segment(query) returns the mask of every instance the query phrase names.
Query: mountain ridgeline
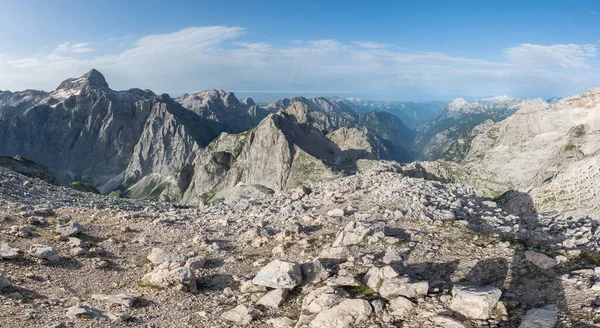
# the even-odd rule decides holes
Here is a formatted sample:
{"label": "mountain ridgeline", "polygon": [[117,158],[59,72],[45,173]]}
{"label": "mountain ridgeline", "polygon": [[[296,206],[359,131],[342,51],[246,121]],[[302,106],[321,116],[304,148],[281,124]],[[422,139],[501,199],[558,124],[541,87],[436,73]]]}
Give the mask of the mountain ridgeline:
{"label": "mountain ridgeline", "polygon": [[103,194],[114,193],[136,198],[194,202],[212,199],[240,188],[253,188],[259,190],[276,190],[355,172],[357,159],[385,159],[410,162],[416,155],[410,148],[416,135],[398,117],[384,112],[359,113],[343,103],[323,98],[308,99],[301,97],[279,100],[263,108],[256,105],[251,98],[240,100],[232,93],[214,89],[173,99],[166,94],[158,95],[149,90],[133,89],[122,91],[112,90],[100,72],[93,70],[78,78],[67,79],[51,92],[29,90],[21,92],[0,92],[0,155],[9,156],[19,155],[48,167],[64,183],[81,182],[90,184]]}
{"label": "mountain ridgeline", "polygon": [[[497,197],[509,191],[530,192],[537,208],[547,210],[559,207],[564,211],[599,210],[588,206],[597,194],[583,192],[579,187],[590,183],[588,171],[596,167],[598,119],[593,114],[598,107],[598,89],[592,89],[582,96],[546,101],[539,99],[516,99],[504,96],[480,99],[472,103],[460,98],[433,111],[438,102],[422,103],[380,102],[320,97],[306,98],[301,96],[280,99],[261,107],[250,98],[238,99],[233,93],[220,90],[208,90],[172,98],[168,94],[157,95],[150,90],[132,89],[121,91],[112,90],[100,72],[92,70],[78,78],[67,79],[51,92],[28,90],[20,92],[0,91],[0,156],[5,156],[0,164],[56,182],[86,186],[89,190],[132,198],[179,202],[194,204],[226,198],[239,193],[270,193],[355,173],[361,170],[361,165],[371,160],[390,160],[404,163],[419,160],[436,161],[406,165],[421,171],[420,175],[442,181],[454,180],[470,184],[489,197]],[[569,190],[560,187],[568,181],[580,181]]]}

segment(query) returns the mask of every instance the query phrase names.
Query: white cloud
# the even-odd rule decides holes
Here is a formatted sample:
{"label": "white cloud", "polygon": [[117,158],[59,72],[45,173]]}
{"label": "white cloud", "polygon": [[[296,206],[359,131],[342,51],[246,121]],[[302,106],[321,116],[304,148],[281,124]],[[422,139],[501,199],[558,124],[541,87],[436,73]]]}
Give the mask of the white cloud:
{"label": "white cloud", "polygon": [[106,54],[90,59],[79,57],[91,46],[86,43],[59,45],[51,54],[30,56],[26,58],[0,57],[0,89],[53,88],[66,78],[79,76],[93,67],[104,73],[113,88],[120,89],[135,87],[152,89],[156,92],[191,92],[211,88],[222,88],[228,90],[254,90],[303,91],[315,93],[367,93],[395,99],[419,99],[435,97],[484,96],[499,94],[524,95],[560,95],[580,93],[597,83],[598,69],[590,59],[596,55],[596,47],[592,45],[558,45],[546,46],[527,44],[505,50],[506,60],[492,61],[433,52],[403,52],[373,41],[359,41],[346,43],[335,40],[292,41],[286,45],[275,46],[265,42],[245,42],[244,37],[246,30],[240,27],[212,26],[208,27],[191,27],[176,32],[146,36],[138,39],[117,54]]}
{"label": "white cloud", "polygon": [[61,44],[56,47],[56,52],[66,52],[83,53],[90,52],[94,50],[90,47],[89,48],[90,43],[83,43],[71,44],[70,42],[66,42],[66,43]]}
{"label": "white cloud", "polygon": [[43,65],[43,61],[39,58],[31,57],[32,58],[13,59],[8,61],[8,63],[15,67],[20,68],[32,68],[39,67]]}
{"label": "white cloud", "polygon": [[523,44],[518,47],[510,48],[504,51],[510,61],[518,64],[539,67],[581,68],[588,67],[588,58],[596,56],[596,47],[591,44],[585,44],[581,45],[573,44],[564,45],[560,44],[547,46],[528,44]]}
{"label": "white cloud", "polygon": [[386,45],[379,43],[378,43],[371,41],[358,41],[352,43],[362,48],[373,49],[382,49],[386,47]]}
{"label": "white cloud", "polygon": [[89,47],[89,43],[78,43],[80,44],[75,44],[71,46],[71,50],[74,52],[79,53],[83,53],[92,51],[93,49]]}

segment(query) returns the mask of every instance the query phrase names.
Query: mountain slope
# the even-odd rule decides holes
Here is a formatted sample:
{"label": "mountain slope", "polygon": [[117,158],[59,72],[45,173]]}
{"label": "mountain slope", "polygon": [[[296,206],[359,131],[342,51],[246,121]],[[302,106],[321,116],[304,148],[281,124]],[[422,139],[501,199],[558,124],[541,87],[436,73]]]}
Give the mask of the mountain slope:
{"label": "mountain slope", "polygon": [[[33,91],[10,94],[4,91],[0,111],[0,155],[20,155],[47,166],[64,183],[88,184],[105,194],[113,192],[130,198],[193,202],[208,200],[245,185],[256,186],[257,190],[279,190],[297,186],[308,182],[325,180],[357,170],[356,161],[360,159],[398,159],[400,155],[409,153],[403,146],[411,140],[411,132],[399,119],[388,113],[359,114],[343,104],[324,98],[309,99],[300,97],[286,108],[259,108],[251,99],[239,100],[234,94],[220,90],[209,90],[172,99],[167,94],[158,96],[148,90],[132,89],[124,91],[113,91],[99,71],[92,70],[82,76],[65,80],[53,92]],[[282,100],[281,105],[287,104],[289,100]]]}
{"label": "mountain slope", "polygon": [[287,106],[294,102],[299,102],[304,104],[311,109],[309,114],[312,118],[312,124],[320,128],[322,132],[326,135],[340,128],[356,128],[365,127],[369,130],[369,134],[375,135],[385,144],[386,152],[381,152],[387,157],[379,157],[382,159],[390,159],[402,162],[407,162],[412,160],[417,156],[412,150],[412,145],[416,134],[408,127],[404,123],[400,118],[388,112],[372,111],[364,113],[360,113],[356,111],[349,105],[345,102],[323,97],[307,98],[299,96],[298,97],[278,99],[265,107],[268,110],[273,111],[284,110],[283,106]]}
{"label": "mountain slope", "polygon": [[199,156],[198,161],[194,164],[195,172],[189,187],[184,196],[184,200],[194,202],[198,197],[210,200],[240,185],[260,185],[273,190],[280,190],[299,186],[307,183],[326,180],[357,170],[356,163],[357,159],[372,159],[387,155],[382,140],[364,128],[342,128],[326,136],[315,123],[312,110],[304,103],[294,102],[284,111],[269,115],[254,129],[238,135],[223,134],[209,145],[205,150],[209,155]]}
{"label": "mountain slope", "polygon": [[551,210],[584,215],[600,215],[600,191],[596,183],[600,175],[600,89],[591,89],[583,95],[563,99],[555,103],[549,104],[540,99],[523,103],[522,108],[512,116],[501,122],[479,127],[468,144],[468,150],[460,166],[454,168],[460,181],[469,183],[488,195],[497,196],[510,189],[531,193],[538,211]]}
{"label": "mountain slope", "polygon": [[468,102],[462,98],[457,99],[443,107],[429,120],[417,128],[417,136],[415,142],[415,148],[419,155],[420,159],[427,160],[434,160],[444,157],[456,140],[464,133],[471,130],[476,126],[488,120],[496,122],[503,120],[515,113],[522,106],[523,100],[504,96],[484,99],[471,103]]}

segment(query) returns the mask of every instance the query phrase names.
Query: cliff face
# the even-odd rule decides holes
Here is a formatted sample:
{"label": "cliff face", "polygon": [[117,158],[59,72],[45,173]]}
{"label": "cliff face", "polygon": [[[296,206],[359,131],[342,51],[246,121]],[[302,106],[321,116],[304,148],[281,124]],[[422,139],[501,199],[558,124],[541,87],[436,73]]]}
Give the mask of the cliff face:
{"label": "cliff face", "polygon": [[363,158],[373,158],[372,147],[368,145],[366,135],[355,142],[327,138],[313,123],[311,116],[312,111],[307,105],[297,102],[291,104],[286,110],[266,117],[255,129],[238,135],[222,135],[206,148],[212,155],[206,155],[199,158],[195,165],[196,172],[185,197],[187,201],[199,196],[209,200],[241,184],[262,185],[274,191],[298,186],[307,183],[330,179],[343,174],[345,171],[356,170],[356,160]]}
{"label": "cliff face", "polygon": [[[362,125],[355,111],[345,111],[341,104],[331,102],[323,97],[308,103],[294,102],[274,115],[271,109],[257,107],[252,99],[238,100],[233,94],[219,90],[209,90],[172,99],[167,95],[158,96],[148,90],[132,89],[124,91],[113,91],[98,70],[93,70],[78,78],[67,79],[53,92],[29,91],[18,93],[2,93],[0,113],[0,155],[13,156],[17,154],[47,166],[64,182],[81,181],[92,185],[104,194],[117,190],[123,195],[134,198],[192,202],[199,202],[242,185],[260,185],[267,189],[278,190],[333,177],[356,170],[356,160],[364,158],[392,158],[390,142]],[[374,126],[382,119],[369,118],[363,124]],[[397,137],[399,133],[390,133],[387,138]]]}
{"label": "cliff face", "polygon": [[600,212],[600,190],[595,182],[600,176],[600,89],[591,89],[582,96],[571,97],[549,104],[540,99],[536,101],[527,101],[517,113],[505,120],[496,124],[485,124],[476,129],[467,144],[468,150],[460,166],[455,166],[461,181],[470,183],[489,195],[496,196],[510,189],[530,191],[538,211],[553,209],[573,214],[596,215]]}
{"label": "cliff face", "polygon": [[9,107],[1,109],[0,120],[0,154],[10,156],[18,154],[47,166],[65,181],[85,181],[94,185],[102,192],[109,192],[121,185],[135,182],[150,172],[162,173],[181,165],[185,160],[187,150],[207,144],[215,134],[200,119],[189,116],[186,110],[167,96],[156,97],[152,92],[135,89],[119,92],[111,90],[101,74],[94,69],[80,78],[67,80],[35,105],[24,110],[19,107]]}

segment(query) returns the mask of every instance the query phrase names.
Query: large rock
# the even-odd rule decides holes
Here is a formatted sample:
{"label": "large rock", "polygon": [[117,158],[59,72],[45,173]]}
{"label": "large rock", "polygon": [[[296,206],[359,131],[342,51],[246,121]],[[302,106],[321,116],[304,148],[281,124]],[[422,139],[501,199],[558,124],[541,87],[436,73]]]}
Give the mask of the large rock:
{"label": "large rock", "polygon": [[20,250],[16,248],[10,246],[6,243],[0,243],[0,257],[4,259],[14,259],[20,256]]}
{"label": "large rock", "polygon": [[367,224],[363,222],[357,221],[352,221],[347,224],[342,232],[339,233],[335,241],[333,242],[332,247],[355,245],[360,244],[365,238],[367,236],[373,232],[373,229]]}
{"label": "large rock", "polygon": [[301,265],[301,269],[303,278],[303,283],[308,284],[316,284],[326,280],[329,278],[330,274],[319,259],[310,262],[306,262]]}
{"label": "large rock", "polygon": [[1,290],[10,286],[11,285],[7,278],[1,273],[0,274],[0,290]]}
{"label": "large rock", "polygon": [[326,248],[322,250],[319,256],[320,258],[325,259],[344,260],[351,256],[356,256],[360,254],[360,250],[359,246],[355,245],[349,246],[342,246],[332,247]]}
{"label": "large rock", "polygon": [[373,290],[378,290],[382,283],[386,279],[390,279],[398,277],[399,273],[391,266],[377,267],[373,266],[363,277],[363,282]]}
{"label": "large rock", "polygon": [[463,286],[455,286],[452,290],[452,294],[453,298],[450,307],[452,310],[472,319],[482,319],[484,320],[490,318],[490,315],[502,295],[502,290],[492,286],[477,287]]}
{"label": "large rock", "polygon": [[390,301],[389,306],[390,314],[393,316],[405,317],[414,307],[414,303],[404,297],[400,296]]}
{"label": "large rock", "polygon": [[47,260],[51,262],[54,262],[59,260],[59,255],[58,251],[54,248],[49,246],[38,244],[33,244],[35,245],[31,245],[28,254],[34,257]]}
{"label": "large rock", "polygon": [[105,302],[112,304],[115,304],[122,305],[128,308],[131,308],[137,299],[135,296],[131,296],[123,294],[113,295],[98,294],[94,294],[93,293],[92,298],[93,299]]}
{"label": "large rock", "polygon": [[257,304],[272,308],[278,308],[285,300],[288,294],[288,289],[276,289],[270,291],[267,293],[257,301]]}
{"label": "large rock", "polygon": [[167,252],[160,248],[153,248],[150,253],[147,257],[148,260],[155,264],[161,264],[167,262],[174,263],[185,263],[188,258],[184,255],[179,253],[173,252]]}
{"label": "large rock", "polygon": [[368,301],[360,299],[346,299],[337,305],[321,312],[311,321],[309,326],[312,328],[351,328],[360,325],[368,319],[372,312],[372,308]]}
{"label": "large rock", "polygon": [[182,263],[170,263],[166,262],[156,267],[152,272],[147,274],[142,278],[142,282],[152,285],[164,288],[175,288],[184,291],[197,292],[197,287],[196,278],[192,270],[188,267],[182,266]]}
{"label": "large rock", "polygon": [[289,328],[294,326],[294,322],[293,320],[286,317],[279,317],[275,318],[272,318],[266,321],[269,325],[274,328]]}
{"label": "large rock", "polygon": [[249,325],[256,315],[256,311],[253,309],[241,304],[234,308],[221,314],[222,319],[236,324],[243,325]]}
{"label": "large rock", "polygon": [[74,319],[80,318],[83,317],[94,318],[98,318],[102,317],[102,315],[100,311],[91,307],[87,305],[82,305],[84,306],[73,306],[67,309],[67,313],[66,314],[69,318]]}
{"label": "large rock", "polygon": [[455,319],[449,317],[439,315],[432,317],[430,320],[434,323],[440,327],[447,328],[465,328],[465,326],[460,322]]}
{"label": "large rock", "polygon": [[349,296],[343,289],[329,286],[325,286],[316,289],[308,294],[303,300],[302,305],[302,314],[315,314],[332,307],[340,303]]}
{"label": "large rock", "polygon": [[519,328],[554,328],[558,320],[557,315],[557,311],[555,305],[549,305],[542,308],[538,308],[529,310],[523,318]]}
{"label": "large rock", "polygon": [[424,297],[428,294],[429,285],[427,281],[419,282],[410,282],[410,279],[406,277],[396,277],[388,279],[383,280],[383,281],[377,291],[378,291],[380,295],[387,299],[392,299],[401,296],[412,298]]}
{"label": "large rock", "polygon": [[79,234],[83,231],[83,226],[79,223],[75,221],[70,221],[66,223],[58,223],[55,228],[55,232],[63,237],[68,237],[73,236]]}
{"label": "large rock", "polygon": [[285,288],[290,289],[299,285],[302,281],[302,272],[299,264],[295,262],[283,260],[274,260],[260,270],[252,281],[256,285],[260,285],[273,288]]}
{"label": "large rock", "polygon": [[542,269],[547,270],[551,269],[557,265],[557,261],[541,253],[533,251],[526,251],[525,254],[526,259],[530,262]]}

